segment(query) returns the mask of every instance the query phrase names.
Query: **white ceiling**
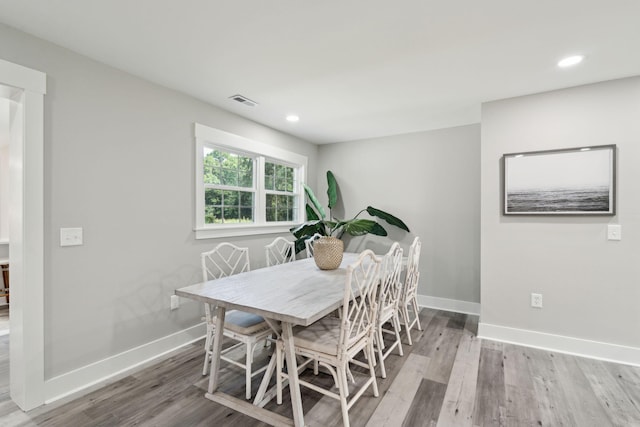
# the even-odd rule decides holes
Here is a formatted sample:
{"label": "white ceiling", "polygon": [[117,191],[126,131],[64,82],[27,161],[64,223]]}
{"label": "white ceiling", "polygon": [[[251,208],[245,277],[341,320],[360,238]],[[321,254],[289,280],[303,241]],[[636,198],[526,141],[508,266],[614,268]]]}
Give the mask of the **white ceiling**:
{"label": "white ceiling", "polygon": [[[30,0],[26,1],[0,0],[0,22],[4,23],[149,80],[180,91],[250,119],[319,144],[425,130],[479,122],[482,102],[640,74],[640,0],[397,0],[171,0]],[[560,58],[573,53],[586,54],[586,61],[571,69],[558,69],[555,64]],[[227,97],[239,93],[259,103],[255,108],[235,103]],[[283,119],[289,113],[299,114],[301,120],[293,125]]]}

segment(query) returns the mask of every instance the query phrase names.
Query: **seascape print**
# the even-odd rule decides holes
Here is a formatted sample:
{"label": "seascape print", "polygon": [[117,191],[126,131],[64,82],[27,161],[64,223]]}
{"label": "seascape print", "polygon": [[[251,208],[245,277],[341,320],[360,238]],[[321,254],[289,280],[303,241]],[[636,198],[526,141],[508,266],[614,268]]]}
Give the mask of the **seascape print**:
{"label": "seascape print", "polygon": [[505,156],[505,214],[613,214],[613,146],[605,146],[571,151],[527,153]]}
{"label": "seascape print", "polygon": [[601,187],[543,189],[525,189],[508,192],[507,197],[507,207],[508,211],[513,213],[524,212],[604,212],[608,211],[609,205],[609,186],[599,186]]}

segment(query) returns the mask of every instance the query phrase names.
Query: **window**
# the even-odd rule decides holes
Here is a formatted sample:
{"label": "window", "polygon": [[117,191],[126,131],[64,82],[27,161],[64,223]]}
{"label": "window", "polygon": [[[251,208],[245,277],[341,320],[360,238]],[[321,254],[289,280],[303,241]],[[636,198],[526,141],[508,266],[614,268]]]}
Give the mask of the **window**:
{"label": "window", "polygon": [[266,199],[266,222],[277,222],[282,221],[291,222],[297,220],[297,199],[299,195],[294,192],[295,184],[295,168],[267,161],[265,165],[264,184]]}
{"label": "window", "polygon": [[283,232],[303,220],[299,213],[304,212],[304,192],[302,186],[306,174],[307,158],[303,156],[202,125],[195,124],[196,142],[196,239]]}
{"label": "window", "polygon": [[204,161],[203,165],[205,210],[205,224],[237,224],[254,222],[254,198],[255,192],[253,172],[254,168],[254,158],[210,147],[204,145],[203,150]]}

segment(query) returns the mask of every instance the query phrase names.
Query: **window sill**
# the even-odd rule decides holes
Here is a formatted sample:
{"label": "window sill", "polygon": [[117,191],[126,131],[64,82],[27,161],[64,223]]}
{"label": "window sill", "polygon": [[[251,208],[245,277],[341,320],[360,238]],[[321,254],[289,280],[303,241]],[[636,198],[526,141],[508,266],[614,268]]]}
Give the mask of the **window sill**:
{"label": "window sill", "polygon": [[249,236],[256,235],[271,234],[288,233],[291,228],[298,225],[297,223],[284,223],[286,224],[268,225],[257,225],[253,224],[249,225],[234,225],[206,227],[194,229],[195,233],[196,240],[234,237]]}

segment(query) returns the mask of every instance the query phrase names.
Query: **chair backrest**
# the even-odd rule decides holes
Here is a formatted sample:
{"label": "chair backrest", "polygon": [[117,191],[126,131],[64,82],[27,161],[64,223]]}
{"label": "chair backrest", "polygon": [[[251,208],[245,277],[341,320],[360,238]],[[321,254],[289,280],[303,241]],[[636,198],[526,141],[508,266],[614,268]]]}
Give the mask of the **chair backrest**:
{"label": "chair backrest", "polygon": [[420,238],[416,236],[412,244],[409,249],[407,264],[407,271],[403,291],[403,300],[406,300],[412,296],[417,294],[417,291],[419,279],[419,262],[421,247],[421,243]]}
{"label": "chair backrest", "polygon": [[211,280],[229,276],[248,271],[250,270],[249,255],[248,248],[241,248],[227,242],[219,243],[213,250],[201,254],[201,263],[202,267],[203,281]]}
{"label": "chair backrest", "polygon": [[378,312],[380,313],[388,309],[396,309],[399,301],[402,285],[400,276],[402,268],[402,260],[403,250],[396,241],[384,257],[381,272],[381,284],[378,291]]}
{"label": "chair backrest", "polygon": [[306,240],[305,241],[305,245],[307,258],[312,258],[314,253],[314,247],[315,241],[321,237],[323,236],[318,233],[315,233],[315,234]]}
{"label": "chair backrest", "polygon": [[376,312],[376,290],[379,278],[381,259],[370,250],[365,250],[360,255],[357,261],[347,267],[347,272],[344,291],[342,318],[338,351],[338,355],[345,355],[347,348],[367,335],[372,336]]}
{"label": "chair backrest", "polygon": [[271,243],[265,246],[267,266],[282,264],[287,262],[291,262],[295,260],[295,242],[286,239],[282,237],[278,237]]}

